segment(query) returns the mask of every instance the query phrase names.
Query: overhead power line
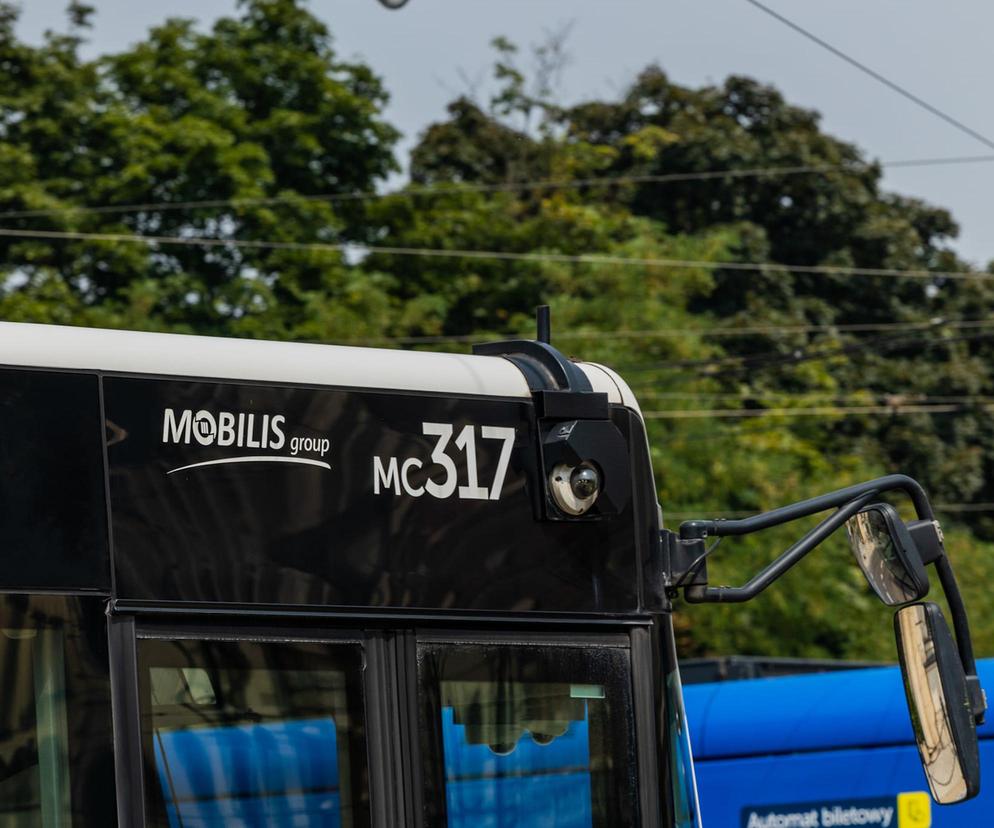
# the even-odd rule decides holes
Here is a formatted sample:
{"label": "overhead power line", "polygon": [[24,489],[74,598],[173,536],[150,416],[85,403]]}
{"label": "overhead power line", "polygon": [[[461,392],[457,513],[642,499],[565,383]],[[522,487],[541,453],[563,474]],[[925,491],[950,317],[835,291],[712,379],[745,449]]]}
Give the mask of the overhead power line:
{"label": "overhead power line", "polygon": [[989,332],[981,332],[941,338],[931,337],[914,337],[907,334],[890,337],[877,337],[867,340],[814,350],[798,349],[789,354],[774,352],[751,353],[702,359],[665,361],[654,364],[639,364],[613,367],[625,375],[658,371],[683,372],[694,369],[701,374],[710,378],[731,374],[752,373],[759,370],[819,361],[839,356],[898,348],[930,347],[934,345],[947,345],[959,342],[987,339],[993,335]]}
{"label": "overhead power line", "polygon": [[923,109],[990,148],[994,150],[994,141],[941,110],[899,84],[893,81],[814,34],[758,0],[745,0],[752,5],[857,69]]}
{"label": "overhead power line", "polygon": [[321,252],[346,252],[432,258],[629,266],[641,267],[688,268],[758,272],[770,269],[787,270],[797,273],[826,275],[994,281],[994,273],[915,269],[869,268],[832,265],[801,265],[766,262],[711,261],[622,256],[606,254],[570,254],[371,245],[350,243],[290,242],[213,237],[171,236],[0,228],[0,237],[27,239],[98,241],[191,247],[234,248]]}
{"label": "overhead power line", "polygon": [[708,170],[682,173],[590,177],[566,180],[542,179],[487,184],[473,183],[418,185],[382,192],[345,190],[319,194],[303,194],[162,202],[142,202],[119,205],[82,205],[2,211],[0,218],[27,218],[66,214],[120,214],[144,212],[161,212],[216,208],[231,208],[317,202],[361,202],[382,200],[393,197],[436,196],[469,193],[517,192],[532,190],[560,190],[599,186],[614,186],[628,184],[662,184],[729,179],[776,177],[837,172],[860,174],[876,165],[885,168],[909,168],[994,162],[994,155],[973,155],[872,162],[855,161],[841,164],[821,164]]}
{"label": "overhead power line", "polygon": [[[663,509],[664,517],[676,520],[680,520],[706,517],[713,518],[734,518],[749,517],[756,514],[761,510],[727,510],[703,508],[699,509],[689,509],[679,506],[677,510]],[[994,503],[938,503],[933,505],[937,511],[950,513],[971,512],[994,512]]]}
{"label": "overhead power line", "polygon": [[994,396],[974,395],[932,396],[903,392],[841,393],[803,392],[747,391],[737,393],[705,392],[661,392],[641,390],[637,395],[639,401],[652,400],[729,400],[740,401],[763,400],[826,400],[835,403],[843,402],[868,404],[868,400],[881,401],[888,409],[910,405],[944,403],[948,404],[969,405],[985,404],[994,406]]}
{"label": "overhead power line", "polygon": [[949,504],[936,504],[935,508],[941,511],[952,512],[985,512],[994,511],[994,503],[953,503]]}
{"label": "overhead power line", "polygon": [[[940,317],[925,320],[901,322],[809,325],[784,325],[691,327],[623,331],[557,331],[556,340],[601,340],[606,341],[659,339],[688,337],[717,338],[780,334],[824,333],[864,333],[890,331],[924,331],[941,327],[954,329],[967,328],[982,328],[994,326],[994,320],[950,320]],[[532,337],[533,331],[509,331],[501,333],[492,332],[471,334],[445,335],[363,337],[342,339],[336,339],[335,343],[368,345],[395,344],[422,345],[443,344],[474,344],[492,337],[517,339]]]}
{"label": "overhead power line", "polygon": [[[878,415],[948,414],[963,411],[962,406],[953,404],[911,404],[905,405],[825,406],[787,408],[743,409],[668,409],[644,411],[642,416],[646,419],[705,419],[777,417],[787,418],[800,417],[814,417]],[[993,406],[987,405],[986,409],[991,410]]]}

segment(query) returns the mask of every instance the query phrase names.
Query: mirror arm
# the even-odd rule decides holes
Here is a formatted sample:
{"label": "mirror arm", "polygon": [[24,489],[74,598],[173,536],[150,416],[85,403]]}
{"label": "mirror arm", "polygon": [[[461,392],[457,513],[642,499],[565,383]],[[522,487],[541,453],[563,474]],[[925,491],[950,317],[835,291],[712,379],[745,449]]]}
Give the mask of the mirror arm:
{"label": "mirror arm", "polygon": [[984,722],[987,704],[985,695],[979,680],[966,611],[954,572],[946,556],[942,555],[935,562],[936,570],[952,616],[952,621],[960,657],[966,675],[972,711],[977,725]]}
{"label": "mirror arm", "polygon": [[911,477],[899,474],[893,474],[837,490],[833,492],[746,518],[733,520],[694,520],[681,523],[679,536],[683,539],[696,539],[711,536],[728,536],[745,535],[850,503],[853,499],[871,492],[878,494],[898,490],[903,491],[911,498],[919,519],[934,520],[934,514],[930,503],[921,485]]}
{"label": "mirror arm", "polygon": [[[850,500],[812,529],[808,533],[741,587],[709,587],[701,584],[686,586],[684,596],[689,603],[719,602],[724,603],[737,603],[751,600],[778,579],[880,493],[877,489],[871,489]],[[793,507],[777,510],[782,513]],[[817,511],[821,511],[828,507],[823,506]],[[807,511],[797,517],[811,513]],[[720,522],[718,526],[725,526],[724,522]],[[681,536],[684,529],[685,523],[681,528]],[[813,501],[805,501],[808,505]]]}
{"label": "mirror arm", "polygon": [[967,614],[952,566],[946,555],[941,528],[936,520],[919,520],[906,524],[924,564],[934,564],[952,616],[953,627],[960,658],[966,677],[972,711],[976,724],[982,724],[985,717],[986,699],[978,678]]}

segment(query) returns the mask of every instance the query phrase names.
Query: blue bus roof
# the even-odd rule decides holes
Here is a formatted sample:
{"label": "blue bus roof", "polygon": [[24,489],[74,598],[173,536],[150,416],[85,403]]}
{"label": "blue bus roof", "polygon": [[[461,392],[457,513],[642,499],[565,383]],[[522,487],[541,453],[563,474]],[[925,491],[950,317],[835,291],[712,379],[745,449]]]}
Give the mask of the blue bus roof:
{"label": "blue bus roof", "polygon": [[[763,679],[752,679],[693,685],[684,688],[694,759],[710,759],[856,747],[868,747],[912,743],[913,737],[899,669],[895,666]],[[994,658],[978,662],[978,671],[984,688],[994,688]],[[988,722],[978,730],[981,738],[994,738],[994,717],[988,717]]]}

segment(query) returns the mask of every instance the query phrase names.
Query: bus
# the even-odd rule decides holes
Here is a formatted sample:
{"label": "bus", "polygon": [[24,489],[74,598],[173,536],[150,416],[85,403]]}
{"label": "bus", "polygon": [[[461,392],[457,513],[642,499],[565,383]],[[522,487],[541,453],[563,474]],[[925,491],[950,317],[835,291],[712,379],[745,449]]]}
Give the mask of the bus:
{"label": "bus", "polygon": [[[0,709],[0,827],[5,828],[217,828],[221,826],[562,828],[699,827],[700,813],[671,622],[672,601],[748,600],[845,524],[857,561],[881,599],[894,607],[908,703],[935,798],[951,803],[976,795],[975,722],[984,713],[964,612],[924,491],[911,479],[896,474],[741,521],[688,521],[675,532],[663,527],[639,404],[623,379],[605,366],[569,360],[553,347],[542,316],[537,339],[485,343],[462,355],[0,323],[0,658],[4,703]],[[831,514],[745,587],[712,587],[707,582],[708,538],[754,531],[827,510]],[[935,566],[953,614],[955,643],[937,606],[920,601],[929,589],[925,565]],[[891,491],[909,494],[920,520],[905,524],[877,500]]]}
{"label": "bus", "polygon": [[[803,812],[809,803],[844,803],[849,807],[872,802],[894,807],[892,828],[971,828],[989,823],[994,804],[989,787],[968,803],[952,808],[931,808],[911,726],[903,710],[903,688],[898,668],[891,666],[870,667],[798,660],[787,664],[773,664],[771,671],[753,659],[735,659],[728,669],[706,671],[696,663],[683,670],[685,698],[703,814],[707,824],[726,826],[748,825],[772,813]],[[994,724],[987,722],[978,731],[982,763],[994,760]],[[979,660],[979,675],[986,685],[994,681],[994,659]],[[694,671],[705,681],[691,683]],[[721,673],[732,676],[731,680],[719,680]],[[786,675],[799,669],[807,674]]]}

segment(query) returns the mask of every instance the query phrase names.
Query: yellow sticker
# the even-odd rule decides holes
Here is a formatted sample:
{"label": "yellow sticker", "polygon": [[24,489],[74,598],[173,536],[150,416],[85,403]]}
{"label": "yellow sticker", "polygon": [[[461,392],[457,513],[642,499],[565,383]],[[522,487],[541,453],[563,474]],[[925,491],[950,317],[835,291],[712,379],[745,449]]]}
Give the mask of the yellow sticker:
{"label": "yellow sticker", "polygon": [[931,799],[928,793],[922,792],[906,792],[897,794],[897,801],[898,819],[897,828],[928,828],[932,825],[931,814]]}

